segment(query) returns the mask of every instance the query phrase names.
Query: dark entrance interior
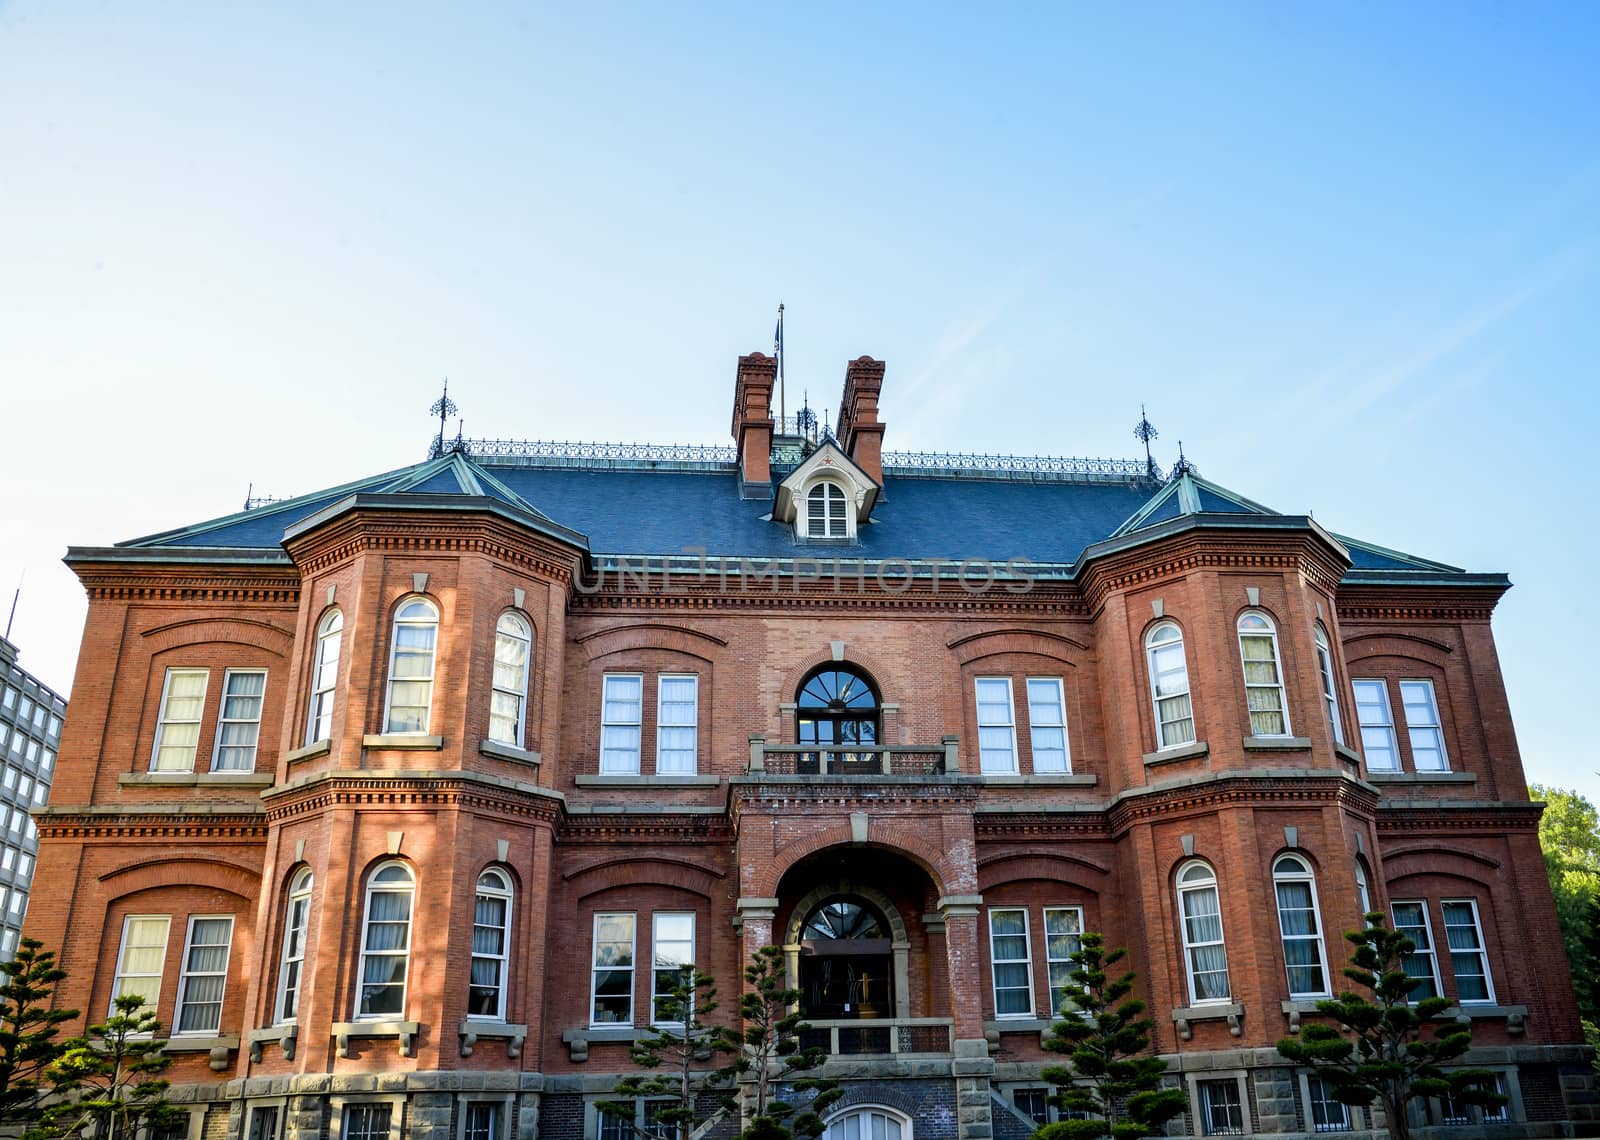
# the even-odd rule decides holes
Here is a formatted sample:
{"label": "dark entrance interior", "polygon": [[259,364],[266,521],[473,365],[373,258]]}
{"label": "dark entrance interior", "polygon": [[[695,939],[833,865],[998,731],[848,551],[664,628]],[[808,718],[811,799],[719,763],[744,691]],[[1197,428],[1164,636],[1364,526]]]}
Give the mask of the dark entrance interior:
{"label": "dark entrance interior", "polygon": [[894,1016],[892,944],[888,925],[877,909],[860,897],[840,896],[824,902],[807,915],[802,928],[799,965],[802,1014],[815,1019],[867,1019]]}

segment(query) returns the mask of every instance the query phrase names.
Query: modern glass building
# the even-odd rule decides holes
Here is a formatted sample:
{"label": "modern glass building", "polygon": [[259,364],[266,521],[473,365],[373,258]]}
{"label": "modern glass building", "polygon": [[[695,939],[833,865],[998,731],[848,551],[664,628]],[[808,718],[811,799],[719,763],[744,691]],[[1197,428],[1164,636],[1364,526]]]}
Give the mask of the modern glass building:
{"label": "modern glass building", "polygon": [[0,961],[9,961],[16,950],[31,891],[38,845],[37,828],[29,813],[47,803],[67,701],[18,665],[18,648],[0,637],[0,754],[5,765],[0,781]]}

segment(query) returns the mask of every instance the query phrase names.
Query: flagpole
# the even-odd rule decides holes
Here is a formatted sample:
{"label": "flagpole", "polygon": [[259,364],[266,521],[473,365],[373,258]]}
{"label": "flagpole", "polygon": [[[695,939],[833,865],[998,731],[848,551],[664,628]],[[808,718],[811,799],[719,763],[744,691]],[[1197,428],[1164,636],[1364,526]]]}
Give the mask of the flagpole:
{"label": "flagpole", "polygon": [[777,350],[779,377],[780,414],[778,428],[778,434],[783,434],[786,415],[784,383],[783,319],[784,305],[780,302],[778,313],[778,341]]}

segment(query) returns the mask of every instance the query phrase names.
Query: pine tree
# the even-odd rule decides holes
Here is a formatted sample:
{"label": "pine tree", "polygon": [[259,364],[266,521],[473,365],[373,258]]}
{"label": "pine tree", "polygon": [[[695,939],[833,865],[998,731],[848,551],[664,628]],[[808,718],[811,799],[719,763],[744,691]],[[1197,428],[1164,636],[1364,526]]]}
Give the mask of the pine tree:
{"label": "pine tree", "polygon": [[61,1055],[64,1045],[55,1040],[60,1024],[80,1016],[77,1010],[51,1008],[58,985],[67,975],[56,964],[54,952],[43,950],[41,942],[24,936],[13,959],[0,966],[0,1065],[0,1126],[23,1126],[32,1124],[38,1117],[44,1072]]}
{"label": "pine tree", "polygon": [[1446,1069],[1442,1066],[1464,1055],[1471,1046],[1471,1022],[1444,1014],[1451,1002],[1442,996],[1410,1001],[1425,979],[1406,974],[1405,961],[1415,950],[1414,942],[1402,933],[1388,929],[1383,913],[1371,912],[1364,930],[1347,932],[1344,937],[1356,947],[1342,974],[1371,993],[1370,998],[1347,991],[1316,1006],[1332,1023],[1307,1023],[1298,1038],[1287,1038],[1277,1043],[1280,1054],[1308,1068],[1328,1085],[1336,1098],[1347,1105],[1369,1106],[1376,1100],[1382,1105],[1393,1140],[1407,1140],[1410,1133],[1408,1106],[1417,1099],[1447,1095],[1458,1101],[1487,1108],[1505,1103],[1506,1098],[1492,1090],[1492,1073],[1478,1069]]}
{"label": "pine tree", "polygon": [[693,1140],[723,1116],[732,1098],[721,1095],[714,1110],[702,1120],[699,1105],[703,1095],[729,1083],[733,1066],[707,1072],[696,1068],[716,1056],[737,1053],[740,1039],[728,1028],[707,1024],[706,1019],[719,1008],[713,977],[688,967],[680,971],[669,993],[656,998],[653,1025],[643,1032],[630,1051],[634,1063],[652,1071],[666,1064],[671,1071],[625,1077],[612,1089],[617,1100],[599,1102],[599,1110],[632,1122],[641,1140],[652,1140],[658,1134],[642,1129],[635,1118],[635,1100],[652,1100],[651,1123],[672,1126],[678,1140]]}
{"label": "pine tree", "polygon": [[[801,1047],[801,1035],[807,1028],[798,1012],[789,1012],[799,1004],[800,992],[787,987],[783,952],[775,946],[758,948],[745,970],[746,991],[741,1000],[744,1052],[739,1061],[740,1072],[753,1075],[753,1100],[746,1103],[750,1113],[739,1140],[792,1140],[819,1136],[823,1130],[822,1113],[844,1093],[833,1080],[798,1075],[820,1069],[827,1057],[822,1047]],[[779,1096],[781,1085],[796,1092],[814,1094],[802,1109]]]}
{"label": "pine tree", "polygon": [[157,1039],[162,1028],[153,1011],[145,1008],[143,996],[126,993],[114,999],[114,1013],[103,1023],[90,1026],[86,1036],[66,1040],[60,1056],[46,1068],[45,1076],[53,1085],[50,1102],[23,1140],[90,1140],[135,1140],[142,1128],[153,1134],[181,1119],[180,1111],[167,1102],[168,1083],[161,1075],[172,1062],[162,1051],[165,1041]]}
{"label": "pine tree", "polygon": [[1041,1126],[1035,1134],[1036,1140],[1084,1140],[1108,1136],[1123,1140],[1159,1134],[1166,1121],[1184,1112],[1186,1102],[1182,1089],[1160,1087],[1167,1064],[1150,1053],[1153,1021],[1142,1017],[1146,1003],[1131,996],[1136,976],[1132,971],[1111,981],[1106,970],[1125,958],[1125,948],[1105,953],[1103,935],[1087,931],[1082,937],[1080,949],[1069,957],[1071,988],[1045,1043],[1047,1051],[1068,1055],[1070,1065],[1045,1067],[1042,1076],[1057,1088],[1051,1099],[1057,1108],[1076,1117]]}

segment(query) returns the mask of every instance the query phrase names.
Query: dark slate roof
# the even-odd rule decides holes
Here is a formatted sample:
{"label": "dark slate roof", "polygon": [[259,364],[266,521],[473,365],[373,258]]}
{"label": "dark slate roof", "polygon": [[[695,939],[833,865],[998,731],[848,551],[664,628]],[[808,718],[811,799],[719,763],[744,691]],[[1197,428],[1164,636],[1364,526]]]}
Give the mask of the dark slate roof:
{"label": "dark slate roof", "polygon": [[[837,550],[795,543],[787,526],[771,521],[772,500],[741,497],[739,474],[730,462],[580,462],[477,459],[456,452],[399,470],[188,527],[119,544],[124,557],[181,547],[195,551],[280,553],[285,533],[356,503],[414,508],[432,504],[495,509],[587,548],[595,557],[652,555],[762,558],[831,557],[922,561],[976,559],[1070,566],[1093,544],[1138,542],[1142,531],[1171,529],[1189,515],[1200,525],[1299,525],[1307,521],[1287,517],[1189,473],[1163,485],[1132,478],[1063,479],[1017,472],[930,473],[888,470],[877,506],[854,546]],[[1353,558],[1352,578],[1378,580],[1387,576],[1478,579],[1455,568],[1338,536]]]}

